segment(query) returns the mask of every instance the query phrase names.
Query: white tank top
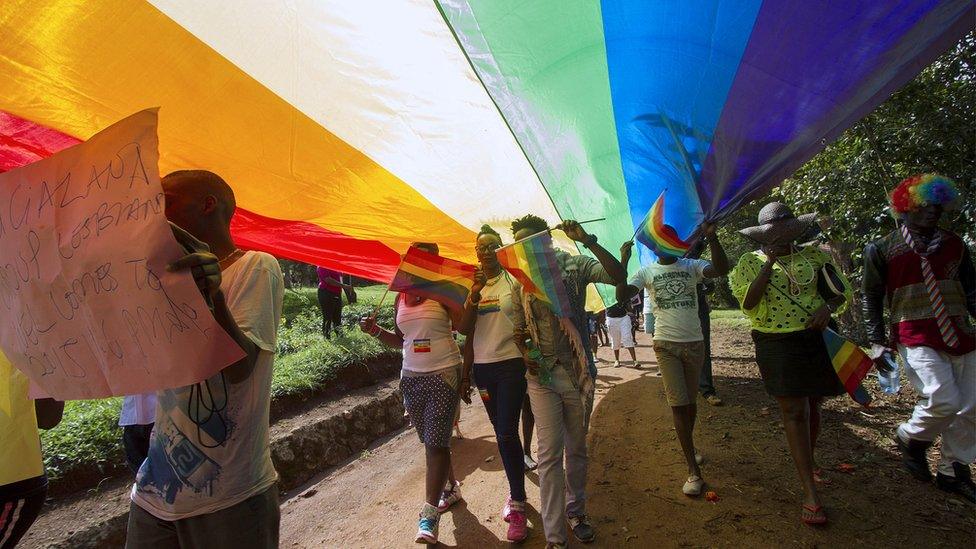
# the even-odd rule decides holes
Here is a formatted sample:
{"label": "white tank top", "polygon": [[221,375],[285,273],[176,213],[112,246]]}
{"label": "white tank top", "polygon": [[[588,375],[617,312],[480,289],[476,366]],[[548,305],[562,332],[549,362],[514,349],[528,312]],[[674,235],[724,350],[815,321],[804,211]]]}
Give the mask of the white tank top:
{"label": "white tank top", "polygon": [[440,303],[430,299],[426,299],[418,305],[409,305],[402,299],[397,308],[396,323],[403,336],[403,369],[419,373],[429,373],[456,366],[461,363],[461,354],[452,334],[451,320],[447,312]]}

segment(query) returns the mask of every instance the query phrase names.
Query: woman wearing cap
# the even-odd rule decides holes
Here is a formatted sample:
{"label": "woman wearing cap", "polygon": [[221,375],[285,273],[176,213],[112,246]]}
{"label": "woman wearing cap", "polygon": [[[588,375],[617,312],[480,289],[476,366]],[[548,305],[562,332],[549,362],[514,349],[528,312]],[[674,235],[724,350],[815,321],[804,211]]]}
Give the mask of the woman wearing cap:
{"label": "woman wearing cap", "polygon": [[833,368],[821,334],[831,320],[831,315],[847,304],[851,294],[850,284],[838,273],[841,295],[825,301],[818,291],[818,274],[831,259],[814,246],[800,247],[793,243],[806,233],[815,220],[815,213],[796,217],[784,203],[773,202],[763,207],[758,216],[758,225],[739,232],[760,244],[760,250],[744,254],[730,274],[730,285],[752,327],[752,335],[756,348],[756,358],[767,392],[777,400],[782,414],[788,445],[799,475],[803,491],[801,519],[805,524],[825,524],[827,518],[816,489],[814,451],[820,428],[820,408],[823,398],[842,394],[844,389]]}
{"label": "woman wearing cap", "polygon": [[[513,280],[501,267],[495,253],[502,244],[500,235],[489,226],[484,224],[477,237],[475,249],[481,266],[466,304],[459,331],[470,338],[473,355],[473,371],[476,384],[496,435],[497,445],[509,485],[509,493],[502,512],[502,519],[508,523],[507,540],[513,542],[523,541],[528,535],[525,505],[526,500],[523,450],[518,431],[519,418],[527,388],[526,365],[513,337],[512,302]],[[466,369],[462,374],[461,392],[466,395],[470,382]]]}
{"label": "woman wearing cap", "polygon": [[[460,318],[438,302],[404,292],[398,295],[395,305],[395,325],[392,331],[377,326],[373,318],[361,320],[360,329],[392,347],[402,346],[403,359],[400,385],[405,407],[421,441],[425,445],[426,459],[426,478],[425,501],[418,520],[417,543],[437,544],[439,514],[461,499],[458,483],[454,480],[451,466],[450,439],[456,411],[459,404],[460,372],[462,358],[451,329],[459,323]],[[416,243],[412,246],[429,253],[438,254],[437,244]]]}

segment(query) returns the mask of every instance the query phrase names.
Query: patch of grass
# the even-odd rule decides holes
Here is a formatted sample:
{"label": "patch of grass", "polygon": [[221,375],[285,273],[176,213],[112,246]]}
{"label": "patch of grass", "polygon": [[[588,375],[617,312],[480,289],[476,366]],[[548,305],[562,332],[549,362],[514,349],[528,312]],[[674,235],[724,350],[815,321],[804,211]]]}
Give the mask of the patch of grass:
{"label": "patch of grass", "polygon": [[748,328],[750,326],[750,322],[739,309],[728,309],[718,310],[712,309],[710,316],[711,322],[714,324],[719,324],[734,327],[744,327]]}
{"label": "patch of grass", "polygon": [[[279,329],[277,349],[272,381],[272,399],[308,390],[319,389],[334,379],[342,369],[352,364],[368,360],[391,351],[375,339],[361,332],[355,325],[360,317],[371,315],[385,287],[373,286],[357,289],[358,303],[344,307],[342,336],[326,341],[321,334],[321,320],[315,288],[303,288],[285,292],[282,323]],[[66,402],[63,420],[56,428],[41,434],[47,471],[50,478],[57,479],[79,468],[92,465],[118,464],[124,461],[121,439],[121,428],[117,426],[122,398],[97,400]],[[377,317],[381,325],[392,326],[393,293],[386,297]]]}
{"label": "patch of grass", "polygon": [[281,329],[287,337],[283,338],[279,332],[279,354],[283,346],[287,346],[288,354],[280,354],[276,360],[271,390],[273,399],[298,392],[319,389],[335,378],[338,372],[349,365],[365,361],[390,352],[390,349],[381,344],[374,338],[363,333],[357,328],[344,328],[340,337],[329,340],[325,340],[319,331],[318,319],[301,313],[294,321],[291,327]]}
{"label": "patch of grass", "polygon": [[48,476],[52,478],[57,478],[74,468],[84,464],[104,465],[110,463],[120,463],[123,459],[121,440],[121,428],[117,425],[122,401],[121,397],[97,400],[71,401],[66,403],[62,421],[56,428],[41,433],[45,464]]}
{"label": "patch of grass", "polygon": [[303,311],[318,310],[317,292],[317,288],[291,288],[286,290],[283,297],[282,318],[286,324],[290,324],[293,318]]}

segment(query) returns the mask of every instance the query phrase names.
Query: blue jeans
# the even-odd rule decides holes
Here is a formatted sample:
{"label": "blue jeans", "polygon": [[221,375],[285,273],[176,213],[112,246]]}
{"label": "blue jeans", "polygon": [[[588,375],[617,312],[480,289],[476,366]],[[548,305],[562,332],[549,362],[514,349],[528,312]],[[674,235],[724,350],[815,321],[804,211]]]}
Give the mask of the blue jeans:
{"label": "blue jeans", "polygon": [[518,429],[520,414],[527,387],[525,364],[521,357],[500,362],[483,364],[473,364],[474,378],[484,405],[495,432],[499,451],[510,488],[510,496],[513,500],[522,502],[526,501],[523,451]]}

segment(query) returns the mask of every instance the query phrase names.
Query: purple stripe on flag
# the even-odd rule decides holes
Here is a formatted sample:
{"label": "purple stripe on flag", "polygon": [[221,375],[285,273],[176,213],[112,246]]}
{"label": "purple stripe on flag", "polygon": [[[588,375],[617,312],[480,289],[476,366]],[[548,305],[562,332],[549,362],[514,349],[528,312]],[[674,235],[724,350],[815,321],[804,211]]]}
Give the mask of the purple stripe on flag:
{"label": "purple stripe on flag", "polygon": [[853,0],[826,3],[803,0],[783,0],[763,3],[715,131],[698,189],[704,212],[727,213],[736,206],[767,192],[875,107],[955,43],[972,28],[972,3],[967,0],[901,0],[897,1]]}

